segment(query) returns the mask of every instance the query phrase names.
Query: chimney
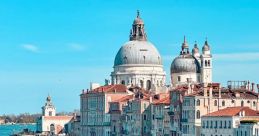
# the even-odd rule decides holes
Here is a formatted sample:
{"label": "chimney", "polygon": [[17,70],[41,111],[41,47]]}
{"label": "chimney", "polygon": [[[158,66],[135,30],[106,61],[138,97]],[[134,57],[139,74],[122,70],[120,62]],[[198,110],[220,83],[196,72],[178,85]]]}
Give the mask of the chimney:
{"label": "chimney", "polygon": [[192,84],[188,83],[188,87],[187,94],[190,94],[191,92],[191,85]]}
{"label": "chimney", "polygon": [[250,81],[248,79],[248,89],[250,92]]}
{"label": "chimney", "polygon": [[219,98],[221,98],[221,85],[219,83],[218,90],[219,94]]}
{"label": "chimney", "polygon": [[150,103],[153,103],[153,99],[152,94],[149,99]]}
{"label": "chimney", "polygon": [[209,88],[209,97],[212,97],[212,92],[213,90],[211,85]]}
{"label": "chimney", "polygon": [[196,85],[192,84],[191,87],[191,93],[195,92],[194,91],[194,86]]}
{"label": "chimney", "polygon": [[255,83],[252,83],[252,90],[250,91],[255,92],[255,88],[254,87]]}
{"label": "chimney", "polygon": [[204,87],[203,89],[204,93],[204,97],[207,97],[207,87]]}

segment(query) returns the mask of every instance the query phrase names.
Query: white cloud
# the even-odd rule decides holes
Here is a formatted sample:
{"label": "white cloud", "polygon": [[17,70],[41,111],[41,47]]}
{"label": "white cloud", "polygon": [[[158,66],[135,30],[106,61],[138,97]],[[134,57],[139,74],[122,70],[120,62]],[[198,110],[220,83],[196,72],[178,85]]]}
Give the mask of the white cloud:
{"label": "white cloud", "polygon": [[214,57],[216,61],[259,61],[259,52],[245,52],[243,53],[235,53],[219,54],[214,54],[213,57]]}
{"label": "white cloud", "polygon": [[80,44],[75,43],[71,43],[67,46],[70,46],[68,47],[74,51],[84,51],[85,50],[85,46],[84,46]]}
{"label": "white cloud", "polygon": [[24,44],[23,43],[22,48],[26,50],[34,53],[38,53],[39,52],[39,48],[35,45],[31,44]]}

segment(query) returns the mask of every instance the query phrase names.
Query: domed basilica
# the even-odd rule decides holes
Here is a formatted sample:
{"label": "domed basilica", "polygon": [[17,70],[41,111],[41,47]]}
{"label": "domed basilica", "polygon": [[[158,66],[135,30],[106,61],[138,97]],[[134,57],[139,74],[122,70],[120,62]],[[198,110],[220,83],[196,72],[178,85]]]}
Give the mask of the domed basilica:
{"label": "domed basilica", "polygon": [[208,43],[207,38],[204,45],[202,49],[202,54],[200,55],[198,46],[196,42],[195,43],[191,53],[190,53],[188,44],[185,37],[181,47],[180,55],[174,59],[171,65],[171,82],[173,86],[176,86],[180,84],[186,84],[187,82],[196,83],[211,83],[212,81],[212,56],[210,52],[210,47]]}
{"label": "domed basilica", "polygon": [[[164,90],[166,83],[166,74],[163,68],[162,60],[161,56],[156,48],[152,43],[147,40],[147,35],[144,28],[144,21],[140,17],[139,11],[133,23],[130,33],[129,41],[124,44],[118,51],[114,61],[114,69],[111,74],[111,78],[112,84],[123,84],[129,87],[132,86],[138,86],[143,88],[147,90],[154,91]],[[180,55],[174,59],[171,65],[171,85],[174,87],[180,84],[186,84],[187,82],[200,83],[212,83],[212,57],[210,53],[210,47],[208,44],[207,39],[202,49],[202,53],[201,56],[196,42],[190,54],[188,43],[184,37],[184,41],[181,47]]]}

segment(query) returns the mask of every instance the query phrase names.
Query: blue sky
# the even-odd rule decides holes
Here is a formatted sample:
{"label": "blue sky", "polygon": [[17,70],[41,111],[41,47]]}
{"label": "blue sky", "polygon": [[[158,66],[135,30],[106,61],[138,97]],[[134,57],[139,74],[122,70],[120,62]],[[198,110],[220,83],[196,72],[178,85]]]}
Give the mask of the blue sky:
{"label": "blue sky", "polygon": [[[79,109],[79,95],[83,88],[88,88],[91,81],[103,83],[105,78],[110,78],[109,75],[112,70],[113,60],[120,47],[128,40],[129,32],[133,20],[136,16],[136,10],[140,10],[141,16],[144,21],[147,34],[150,41],[155,44],[163,58],[164,63],[164,67],[169,78],[170,65],[173,58],[179,54],[180,47],[183,40],[183,36],[186,35],[188,43],[192,47],[195,40],[199,43],[200,50],[204,42],[206,36],[212,49],[214,69],[213,70],[213,81],[225,84],[229,80],[250,80],[259,84],[258,74],[259,64],[259,1],[255,0],[206,0],[166,0],[162,1],[152,0],[126,0],[122,1],[92,0],[28,0],[24,1],[16,0],[1,0],[0,5],[0,90],[1,94],[0,103],[0,114],[21,113],[27,112],[34,113],[39,113],[48,93],[51,95],[58,111],[71,111],[74,109]],[[168,77],[167,81],[169,84],[170,80]]]}

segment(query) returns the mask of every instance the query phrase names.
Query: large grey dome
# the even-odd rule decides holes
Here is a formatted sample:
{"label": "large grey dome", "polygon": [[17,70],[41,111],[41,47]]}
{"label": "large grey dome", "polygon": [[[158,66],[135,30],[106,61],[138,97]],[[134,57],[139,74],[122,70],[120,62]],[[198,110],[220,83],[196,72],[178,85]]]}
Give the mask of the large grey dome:
{"label": "large grey dome", "polygon": [[158,51],[153,44],[147,41],[129,41],[122,46],[118,52],[115,58],[114,65],[115,66],[129,64],[147,64],[162,65],[162,60],[160,55]]}
{"label": "large grey dome", "polygon": [[195,59],[192,55],[188,54],[184,54],[186,55],[181,55],[175,58],[172,63],[171,66],[171,74],[174,73],[188,73],[186,72],[200,73],[200,65],[197,59]]}

